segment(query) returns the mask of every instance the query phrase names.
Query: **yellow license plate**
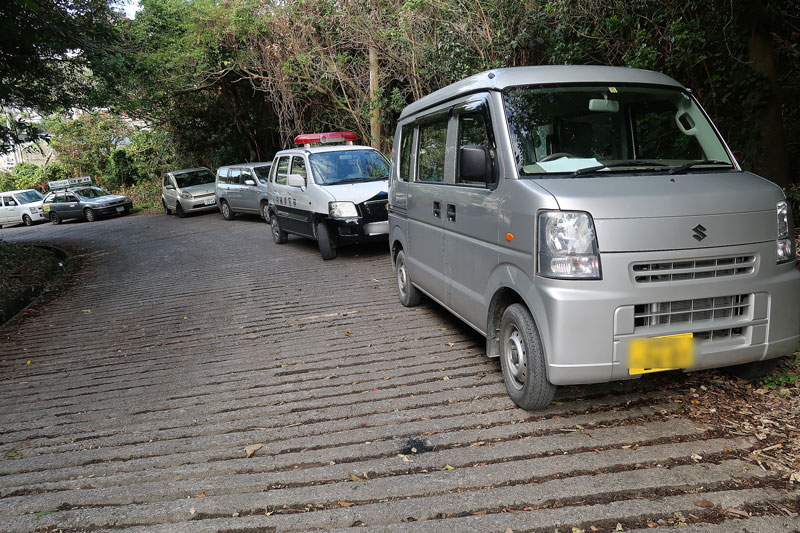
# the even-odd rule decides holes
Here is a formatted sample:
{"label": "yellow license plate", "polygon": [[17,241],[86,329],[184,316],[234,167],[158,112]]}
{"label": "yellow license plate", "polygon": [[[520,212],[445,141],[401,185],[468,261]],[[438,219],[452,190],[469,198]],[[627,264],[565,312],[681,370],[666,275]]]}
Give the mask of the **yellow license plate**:
{"label": "yellow license plate", "polygon": [[681,334],[658,337],[632,339],[628,345],[628,361],[629,375],[633,375],[693,367],[695,355],[695,345],[692,333]]}

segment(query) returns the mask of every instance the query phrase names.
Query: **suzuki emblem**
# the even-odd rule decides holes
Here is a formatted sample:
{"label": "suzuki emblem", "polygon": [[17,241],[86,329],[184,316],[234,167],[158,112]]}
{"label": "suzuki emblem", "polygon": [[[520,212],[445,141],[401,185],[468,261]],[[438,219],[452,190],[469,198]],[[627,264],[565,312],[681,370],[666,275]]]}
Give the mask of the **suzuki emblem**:
{"label": "suzuki emblem", "polygon": [[693,238],[698,241],[702,241],[703,239],[707,237],[706,230],[707,232],[707,228],[700,224],[699,224],[692,229],[693,233]]}

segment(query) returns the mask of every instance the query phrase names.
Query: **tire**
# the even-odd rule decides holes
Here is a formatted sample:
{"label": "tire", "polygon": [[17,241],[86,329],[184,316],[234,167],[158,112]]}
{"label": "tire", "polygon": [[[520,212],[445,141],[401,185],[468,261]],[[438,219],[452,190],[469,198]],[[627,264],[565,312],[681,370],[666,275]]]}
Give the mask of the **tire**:
{"label": "tire", "polygon": [[332,242],[329,234],[328,229],[324,222],[318,222],[316,228],[318,245],[321,255],[324,260],[331,260],[336,258],[337,254],[336,244]]}
{"label": "tire", "polygon": [[32,226],[33,222],[30,216],[26,214],[24,216],[23,214],[22,220],[25,226]]}
{"label": "tire", "polygon": [[269,205],[268,203],[264,203],[263,205],[262,203],[261,211],[262,217],[266,223],[270,223],[269,209]]}
{"label": "tire", "polygon": [[62,223],[62,220],[60,216],[56,213],[51,211],[50,216],[50,220],[52,224],[57,225]]}
{"label": "tire", "polygon": [[172,215],[173,214],[172,210],[168,207],[165,201],[165,200],[162,199],[162,205],[164,210],[164,214],[168,216]]}
{"label": "tire", "polygon": [[95,222],[96,220],[96,216],[93,210],[89,208],[85,208],[83,213],[84,215],[85,220],[89,222]]}
{"label": "tire", "polygon": [[176,204],[175,212],[179,218],[184,218],[187,216],[183,209],[181,204],[180,201],[177,201]]}
{"label": "tire", "polygon": [[549,406],[557,388],[547,380],[545,358],[536,326],[528,309],[523,304],[512,304],[504,311],[500,325],[500,354],[502,371],[508,394],[516,405],[526,410],[536,410]]}
{"label": "tire", "polygon": [[402,305],[406,307],[413,307],[419,305],[422,299],[422,294],[412,283],[407,268],[404,251],[400,249],[395,260],[398,294],[399,299]]}
{"label": "tire", "polygon": [[221,205],[220,210],[224,219],[231,222],[235,217],[235,213],[230,207],[227,201],[222,200],[219,205]]}
{"label": "tire", "polygon": [[775,371],[778,365],[780,358],[768,359],[770,360],[757,361],[721,368],[722,371],[730,375],[747,380],[755,380],[763,378]]}
{"label": "tire", "polygon": [[276,244],[285,244],[288,239],[288,234],[284,231],[280,229],[277,218],[275,214],[271,214],[270,219],[271,231],[273,239]]}

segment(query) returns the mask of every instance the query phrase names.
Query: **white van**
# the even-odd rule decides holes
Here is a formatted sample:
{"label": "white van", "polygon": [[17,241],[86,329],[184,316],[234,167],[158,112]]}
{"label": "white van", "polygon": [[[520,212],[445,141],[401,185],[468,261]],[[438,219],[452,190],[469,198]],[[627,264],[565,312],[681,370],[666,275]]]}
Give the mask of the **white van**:
{"label": "white van", "polygon": [[[335,259],[339,245],[388,238],[388,185],[389,163],[380,152],[371,147],[351,145],[357,136],[351,132],[337,133],[327,133],[298,135],[294,143],[304,146],[278,152],[273,160],[268,188],[268,207],[273,239],[278,244],[286,243],[288,233],[317,240],[321,256],[326,260]],[[346,141],[347,145],[321,146],[312,147],[311,143],[330,143]]]}
{"label": "white van", "polygon": [[0,193],[0,226],[21,223],[30,227],[33,223],[46,220],[42,207],[43,194],[33,189],[8,191]]}
{"label": "white van", "polygon": [[795,267],[794,231],[789,206],[779,186],[742,169],[691,91],[664,74],[627,68],[592,66],[546,66],[500,69],[478,74],[439,90],[404,108],[394,138],[390,207],[390,243],[401,303],[407,306],[419,304],[423,292],[485,336],[487,356],[500,358],[506,389],[515,403],[529,410],[549,405],[557,385],[584,384],[638,378],[649,372],[737,366],[738,372],[755,376],[775,367],[775,358],[794,351],[800,338],[800,274]]}

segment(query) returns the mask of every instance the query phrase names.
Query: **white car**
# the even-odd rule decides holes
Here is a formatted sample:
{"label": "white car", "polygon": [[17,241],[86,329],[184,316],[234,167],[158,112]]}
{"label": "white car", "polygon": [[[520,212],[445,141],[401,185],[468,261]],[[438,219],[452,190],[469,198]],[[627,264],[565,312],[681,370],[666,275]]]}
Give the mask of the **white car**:
{"label": "white car", "polygon": [[0,226],[20,223],[30,226],[35,222],[46,220],[42,207],[43,195],[37,191],[32,189],[8,191],[0,193]]}
{"label": "white car", "polygon": [[[273,238],[277,244],[284,244],[289,233],[317,240],[323,260],[335,259],[338,245],[375,240],[386,240],[388,235],[388,185],[389,163],[379,151],[368,146],[353,146],[352,142],[357,137],[352,132],[338,133],[304,134],[296,137],[295,144],[305,146],[278,152],[272,164],[268,190],[269,201],[268,208]],[[310,143],[327,143],[346,141],[346,145],[312,147]]]}

